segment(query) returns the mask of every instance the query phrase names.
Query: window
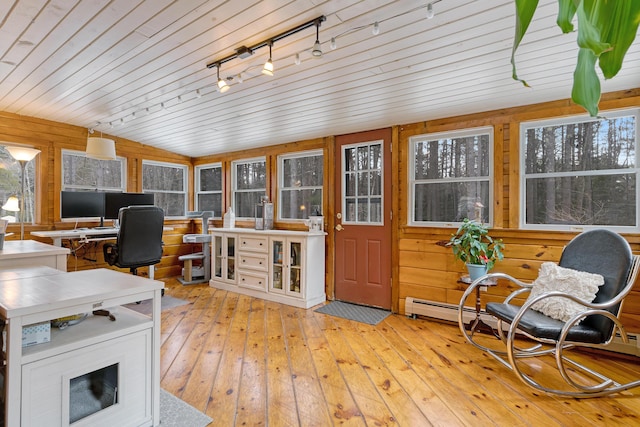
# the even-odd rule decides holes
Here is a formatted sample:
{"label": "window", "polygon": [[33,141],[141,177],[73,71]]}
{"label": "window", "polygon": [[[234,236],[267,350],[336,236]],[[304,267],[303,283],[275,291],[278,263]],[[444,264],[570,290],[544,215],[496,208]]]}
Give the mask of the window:
{"label": "window", "polygon": [[170,217],[182,217],[186,215],[187,199],[187,166],[177,164],[147,161],[142,162],[143,171],[142,185],[144,193],[154,193],[155,205],[164,210],[165,216]]}
{"label": "window", "polygon": [[415,136],[410,139],[409,178],[410,204],[409,208],[411,225],[439,226],[450,226],[461,221],[465,218],[478,219],[485,223],[490,223],[492,218],[493,141],[493,128],[487,127]]}
{"label": "window", "polygon": [[384,178],[383,173],[384,157],[382,140],[378,140],[343,146],[342,155],[342,190],[343,196],[342,200],[343,224],[383,225],[383,186]]}
{"label": "window", "polygon": [[196,210],[201,211],[214,211],[214,218],[222,218],[222,171],[221,164],[216,164],[197,166],[195,169],[195,190],[196,198],[195,202]]}
{"label": "window", "polygon": [[315,213],[322,214],[323,189],[323,155],[321,150],[311,152],[297,153],[293,155],[279,156],[278,161],[279,198],[278,209],[278,218],[284,220],[300,220],[307,219]]}
{"label": "window", "polygon": [[262,158],[252,159],[232,162],[232,205],[236,218],[255,218],[255,205],[261,202],[261,197],[266,196],[266,161],[264,157]]}
{"label": "window", "polygon": [[100,160],[87,157],[84,152],[66,150],[62,150],[62,190],[73,191],[125,191],[126,187],[126,159],[122,158],[118,158],[115,160]]}
{"label": "window", "polygon": [[624,231],[637,231],[639,227],[638,220],[638,180],[639,176],[637,143],[638,139],[638,110],[603,113],[603,120],[584,116],[525,123],[521,124],[522,219],[522,228],[567,230],[606,226]]}
{"label": "window", "polygon": [[[0,206],[2,206],[8,201],[9,197],[14,196],[20,200],[22,184],[22,171],[19,162],[14,159],[4,146],[0,145]],[[28,162],[25,167],[25,189],[24,208],[25,212],[24,223],[33,223],[35,216],[35,203],[36,199],[35,194],[35,182],[36,159]],[[21,212],[0,210],[0,217],[11,222],[21,222]]]}

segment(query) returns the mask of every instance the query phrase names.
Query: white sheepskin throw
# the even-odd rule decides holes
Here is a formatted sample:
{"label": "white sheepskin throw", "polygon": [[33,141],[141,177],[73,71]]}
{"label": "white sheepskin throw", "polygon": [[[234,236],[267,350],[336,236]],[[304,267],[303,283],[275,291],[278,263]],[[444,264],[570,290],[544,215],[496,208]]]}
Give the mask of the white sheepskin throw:
{"label": "white sheepskin throw", "polygon": [[[604,284],[604,278],[600,275],[561,267],[551,262],[546,262],[541,265],[537,279],[533,283],[533,287],[528,298],[531,299],[542,294],[553,291],[560,291],[577,297],[586,302],[593,302],[600,286]],[[586,310],[584,306],[566,298],[558,297],[550,297],[535,303],[532,308],[552,318],[566,322],[575,315]]]}

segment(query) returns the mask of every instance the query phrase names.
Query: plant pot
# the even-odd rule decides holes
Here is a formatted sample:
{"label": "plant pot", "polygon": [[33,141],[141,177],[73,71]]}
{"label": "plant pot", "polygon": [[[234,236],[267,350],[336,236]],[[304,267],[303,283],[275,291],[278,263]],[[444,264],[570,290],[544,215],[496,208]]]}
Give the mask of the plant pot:
{"label": "plant pot", "polygon": [[466,264],[467,270],[468,270],[471,281],[474,281],[487,273],[487,266],[482,264]]}

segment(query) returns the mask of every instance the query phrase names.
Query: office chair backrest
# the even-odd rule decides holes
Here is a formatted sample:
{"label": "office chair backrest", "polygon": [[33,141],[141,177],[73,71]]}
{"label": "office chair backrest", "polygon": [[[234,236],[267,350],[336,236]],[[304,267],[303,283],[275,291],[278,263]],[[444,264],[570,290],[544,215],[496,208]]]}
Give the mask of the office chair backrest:
{"label": "office chair backrest", "polygon": [[[600,303],[608,301],[617,296],[625,287],[633,258],[630,246],[626,240],[618,234],[605,229],[595,229],[581,233],[569,242],[562,254],[559,265],[567,268],[603,275],[604,283],[598,290],[594,303]],[[602,316],[589,316],[582,324],[596,328],[606,337],[610,336],[613,330],[613,322]],[[620,308],[620,303],[607,310],[617,316]]]}
{"label": "office chair backrest", "polygon": [[120,227],[117,238],[118,254],[118,264],[122,267],[137,267],[151,265],[160,262],[162,255],[162,238],[164,217],[164,213],[161,208],[154,206],[129,206],[119,210],[119,219]]}

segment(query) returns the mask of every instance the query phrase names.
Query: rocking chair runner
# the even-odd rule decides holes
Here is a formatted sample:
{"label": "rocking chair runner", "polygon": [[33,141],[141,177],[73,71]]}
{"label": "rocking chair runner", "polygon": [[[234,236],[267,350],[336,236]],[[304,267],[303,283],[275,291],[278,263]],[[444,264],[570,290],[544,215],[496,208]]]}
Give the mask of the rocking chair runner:
{"label": "rocking chair runner", "polygon": [[[459,326],[466,340],[478,348],[490,354],[507,367],[514,371],[520,380],[532,387],[549,393],[574,397],[596,397],[618,392],[640,386],[640,380],[621,384],[567,357],[568,350],[579,347],[604,348],[611,343],[617,329],[625,344],[628,339],[619,317],[623,301],[633,286],[640,268],[640,257],[632,255],[629,243],[619,235],[603,228],[582,233],[574,238],[564,249],[558,266],[569,269],[602,275],[604,283],[599,289],[593,302],[585,302],[573,295],[558,291],[547,292],[529,299],[521,306],[513,305],[514,297],[521,297],[532,290],[532,284],[522,282],[504,273],[492,273],[475,280],[462,296],[459,307]],[[489,277],[508,280],[519,287],[507,297],[503,303],[488,303],[485,310],[497,320],[495,334],[507,348],[494,349],[478,343],[474,338],[472,331],[467,331],[463,319],[463,310],[467,300],[484,281]],[[566,389],[548,388],[520,369],[521,359],[553,354],[560,375],[571,388]],[[584,306],[584,311],[574,315],[566,321],[557,320],[532,309],[531,305],[552,297],[559,297],[574,301]],[[536,342],[528,348],[522,348],[516,345],[516,334],[522,334]],[[588,384],[575,380],[576,374],[570,375],[572,369],[594,380]]]}

